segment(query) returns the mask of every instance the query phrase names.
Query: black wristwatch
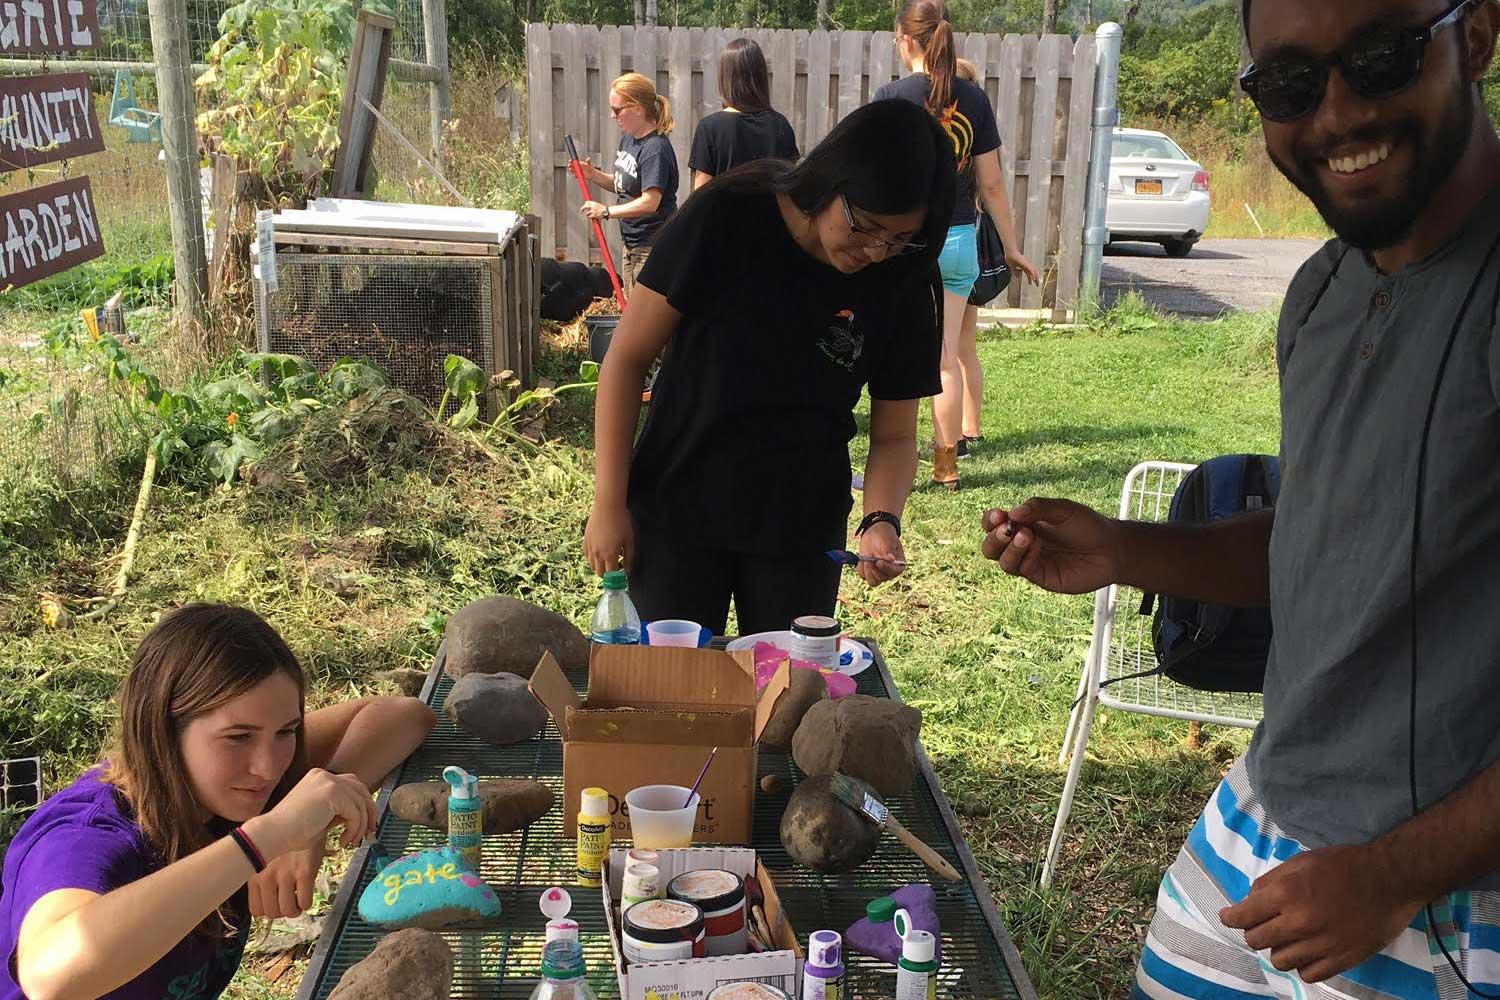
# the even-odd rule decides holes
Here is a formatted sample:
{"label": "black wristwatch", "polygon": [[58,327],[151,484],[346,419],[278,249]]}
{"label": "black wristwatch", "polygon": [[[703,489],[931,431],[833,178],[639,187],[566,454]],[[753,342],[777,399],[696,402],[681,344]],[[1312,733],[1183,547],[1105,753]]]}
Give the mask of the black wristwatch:
{"label": "black wristwatch", "polygon": [[876,524],[883,523],[891,525],[899,538],[901,534],[901,520],[896,515],[885,511],[878,511],[865,515],[855,532],[856,537],[863,535],[867,530]]}
{"label": "black wristwatch", "polygon": [[603,215],[604,219],[610,219],[611,215],[609,206],[605,205]]}

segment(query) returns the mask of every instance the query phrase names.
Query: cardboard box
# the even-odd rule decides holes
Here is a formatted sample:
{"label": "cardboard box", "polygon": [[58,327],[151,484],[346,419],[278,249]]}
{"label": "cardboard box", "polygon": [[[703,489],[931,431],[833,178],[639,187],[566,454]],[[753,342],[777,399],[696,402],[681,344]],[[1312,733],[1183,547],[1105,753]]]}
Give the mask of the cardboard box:
{"label": "cardboard box", "polygon": [[618,847],[610,851],[608,878],[603,880],[603,900],[622,1000],[656,1000],[669,997],[678,1000],[702,1000],[718,985],[755,979],[779,987],[791,997],[798,997],[804,956],[795,931],[784,912],[773,882],[752,849],[687,849],[662,851],[659,866],[663,885],[683,872],[707,869],[725,869],[743,877],[755,873],[765,895],[763,909],[779,951],[628,965],[623,952],[622,918],[614,906],[622,884],[626,850]]}
{"label": "cardboard box", "polygon": [[550,712],[564,743],[564,832],[574,837],[583,788],[598,786],[609,791],[614,840],[631,835],[624,797],[634,788],[655,784],[692,785],[714,746],[719,752],[699,788],[701,803],[692,841],[703,844],[749,844],[751,839],[757,776],[757,744],[777,700],[789,687],[789,664],[784,663],[757,697],[753,653],[700,649],[599,645],[592,647],[587,697],[581,700],[551,654],[544,654],[531,680],[531,690]]}

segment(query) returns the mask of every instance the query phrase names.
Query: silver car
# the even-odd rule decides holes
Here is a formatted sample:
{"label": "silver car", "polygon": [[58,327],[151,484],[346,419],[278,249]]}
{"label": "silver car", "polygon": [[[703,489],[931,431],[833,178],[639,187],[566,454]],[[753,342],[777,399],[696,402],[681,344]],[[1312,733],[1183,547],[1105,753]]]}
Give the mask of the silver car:
{"label": "silver car", "polygon": [[1132,241],[1162,243],[1169,257],[1180,258],[1188,256],[1207,228],[1210,208],[1209,176],[1202,166],[1188,157],[1169,137],[1157,131],[1117,128],[1113,141],[1106,220],[1111,242]]}

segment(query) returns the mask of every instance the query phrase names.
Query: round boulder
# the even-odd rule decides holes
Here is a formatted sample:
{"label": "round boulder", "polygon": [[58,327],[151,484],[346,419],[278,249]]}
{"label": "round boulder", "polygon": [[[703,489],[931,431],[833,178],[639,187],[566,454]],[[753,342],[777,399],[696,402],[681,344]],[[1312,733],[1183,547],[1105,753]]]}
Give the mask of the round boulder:
{"label": "round boulder", "polygon": [[530,739],[544,729],[548,716],[547,710],[529,690],[527,680],[511,673],[490,674],[470,673],[457,680],[445,699],[444,712],[457,726],[494,745],[514,744]]}
{"label": "round boulder", "polygon": [[830,789],[830,775],[817,775],[804,780],[792,794],[784,812],[779,832],[782,845],[794,860],[823,874],[841,874],[853,871],[872,857],[879,845],[880,829],[834,796]]}

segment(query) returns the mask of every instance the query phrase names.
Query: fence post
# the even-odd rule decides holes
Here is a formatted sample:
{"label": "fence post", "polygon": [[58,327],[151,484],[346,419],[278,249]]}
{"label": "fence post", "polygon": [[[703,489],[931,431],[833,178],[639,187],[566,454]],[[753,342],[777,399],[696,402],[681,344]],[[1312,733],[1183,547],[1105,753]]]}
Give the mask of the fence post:
{"label": "fence post", "polygon": [[180,316],[185,312],[199,332],[206,323],[206,294],[207,266],[201,204],[202,196],[185,0],[149,0],[148,9],[161,116],[162,138],[168,185],[168,205],[174,251],[176,303]]}
{"label": "fence post", "polygon": [[446,0],[422,0],[426,63],[438,71],[438,78],[429,84],[430,116],[432,155],[434,162],[441,165],[443,126],[450,116],[451,101],[446,8]]}
{"label": "fence post", "polygon": [[1108,240],[1106,214],[1110,162],[1114,130],[1119,122],[1117,98],[1122,36],[1120,24],[1110,22],[1098,27],[1093,125],[1082,256],[1082,269],[1077,313],[1080,319],[1098,309],[1103,250]]}

